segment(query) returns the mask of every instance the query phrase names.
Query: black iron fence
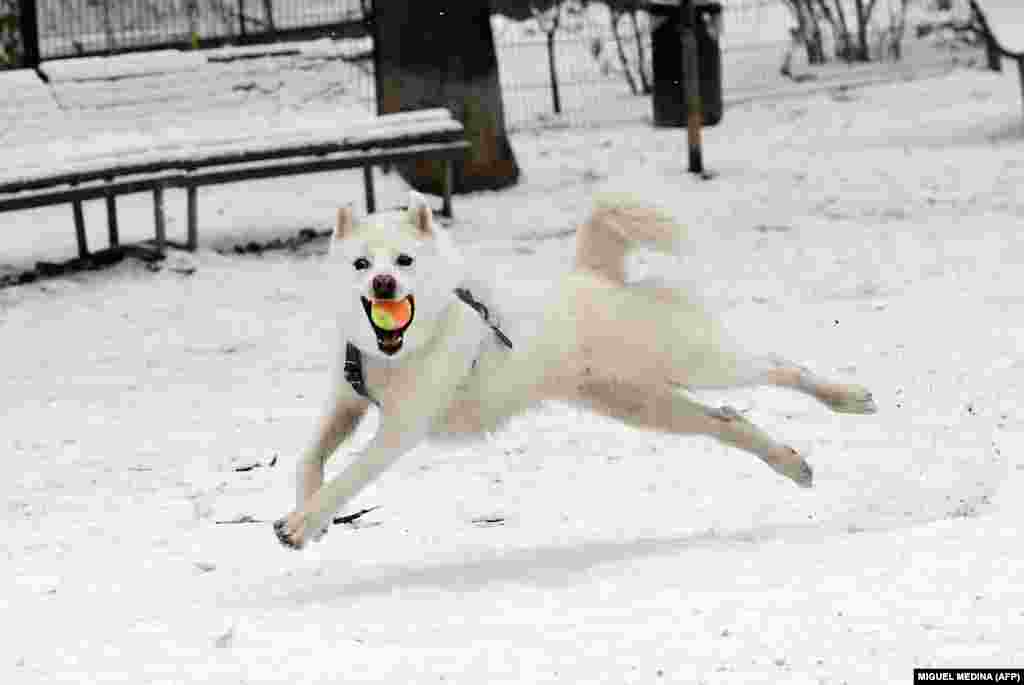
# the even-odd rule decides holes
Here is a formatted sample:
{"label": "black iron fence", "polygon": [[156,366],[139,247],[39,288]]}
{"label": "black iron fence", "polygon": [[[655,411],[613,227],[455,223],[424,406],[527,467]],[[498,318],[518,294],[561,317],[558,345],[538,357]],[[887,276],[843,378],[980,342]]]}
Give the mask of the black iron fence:
{"label": "black iron fence", "polygon": [[18,25],[26,26],[33,17],[38,28],[38,58],[43,60],[79,56],[107,55],[140,50],[211,47],[216,45],[309,39],[321,36],[356,37],[367,34],[364,20],[371,0],[0,0],[0,61],[32,65],[31,44],[19,35]]}
{"label": "black iron fence", "polygon": [[[329,86],[353,94],[372,108],[374,99],[369,20],[372,15],[372,0],[0,0],[0,64],[32,64],[30,51],[18,34],[28,7],[34,7],[38,32],[39,60],[175,47],[182,48],[306,39],[325,35],[336,39],[350,66]],[[651,34],[657,19],[628,2],[587,2],[566,0],[535,3],[548,9],[527,18],[508,18],[496,13],[492,19],[507,121],[512,129],[548,123],[572,125],[649,118],[651,111]],[[790,33],[794,20],[786,0],[720,0],[724,6],[722,44],[725,87],[734,94],[782,84],[779,67],[793,50]],[[553,6],[560,12],[556,25],[550,13]],[[966,0],[950,0],[953,6],[966,5]]]}

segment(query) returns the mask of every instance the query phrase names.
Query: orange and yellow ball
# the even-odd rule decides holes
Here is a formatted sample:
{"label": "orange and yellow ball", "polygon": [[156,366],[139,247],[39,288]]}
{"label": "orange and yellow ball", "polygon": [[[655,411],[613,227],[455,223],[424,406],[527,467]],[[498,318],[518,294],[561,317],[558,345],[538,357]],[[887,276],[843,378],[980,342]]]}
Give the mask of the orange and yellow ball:
{"label": "orange and yellow ball", "polygon": [[408,324],[412,316],[412,305],[408,297],[398,301],[388,300],[371,302],[371,319],[375,325],[381,329],[389,331],[397,330]]}

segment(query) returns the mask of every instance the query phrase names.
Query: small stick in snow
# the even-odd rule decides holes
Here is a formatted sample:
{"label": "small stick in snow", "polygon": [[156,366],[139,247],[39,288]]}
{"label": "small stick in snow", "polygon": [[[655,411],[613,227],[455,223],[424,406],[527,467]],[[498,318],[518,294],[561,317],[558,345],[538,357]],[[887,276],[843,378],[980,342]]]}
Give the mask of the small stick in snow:
{"label": "small stick in snow", "polygon": [[374,506],[369,508],[363,509],[355,513],[334,518],[332,522],[336,525],[353,523],[355,521],[366,514],[371,512],[379,508],[379,506]]}
{"label": "small stick in snow", "polygon": [[505,522],[505,518],[500,516],[494,516],[490,517],[484,517],[473,519],[471,523],[479,527],[487,527],[502,526]]}
{"label": "small stick in snow", "polygon": [[260,462],[256,462],[249,464],[235,467],[233,470],[236,472],[246,472],[266,466],[269,467],[275,467],[279,456],[275,455],[270,462],[265,465]]}

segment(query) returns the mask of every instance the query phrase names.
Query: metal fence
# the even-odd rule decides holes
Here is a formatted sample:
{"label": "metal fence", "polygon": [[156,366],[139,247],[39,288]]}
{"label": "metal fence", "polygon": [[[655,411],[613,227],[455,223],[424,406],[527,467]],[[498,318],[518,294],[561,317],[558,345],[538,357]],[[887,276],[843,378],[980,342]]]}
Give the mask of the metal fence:
{"label": "metal fence", "polygon": [[371,0],[31,0],[0,0],[0,15],[4,14],[5,4],[10,8],[36,6],[40,59],[109,54],[172,47],[205,47],[224,44],[303,39],[322,35],[347,36],[364,32],[363,19],[365,6],[369,6]]}
{"label": "metal fence", "polygon": [[[493,22],[507,122],[512,129],[536,126],[576,126],[651,118],[651,97],[645,97],[644,86],[651,86],[651,29],[656,20],[643,11],[615,15],[603,3],[590,3],[584,12],[563,14],[555,42],[555,63],[559,87],[559,109],[556,113],[548,65],[548,44],[544,20],[519,22],[496,18]],[[791,30],[796,24],[790,9],[783,0],[719,0],[723,5],[721,42],[725,96],[740,100],[771,92],[789,92],[799,87],[782,73],[781,68],[787,54],[794,54],[798,64],[804,51],[793,43]],[[943,39],[934,34],[925,41],[917,41],[915,26],[908,25],[902,62],[906,68],[927,72],[976,59],[975,51],[960,45],[935,48]],[[945,13],[930,13],[941,4],[934,0],[919,0],[913,20],[962,25],[972,17],[968,0],[947,0]],[[864,79],[887,70],[885,64],[844,63],[835,58],[829,66],[815,71],[819,83],[852,78]],[[890,59],[881,42],[889,16],[882,16],[899,8],[899,0],[880,0],[871,29],[873,59]],[[970,36],[960,33],[950,44]]]}
{"label": "metal fence", "polygon": [[[644,11],[613,13],[605,3],[566,0],[553,43],[560,112],[556,112],[549,66],[549,44],[545,18],[516,21],[495,15],[492,20],[508,125],[514,129],[542,124],[573,125],[650,117],[651,103],[645,92],[651,85],[651,17]],[[173,46],[181,47],[300,39],[326,34],[336,39],[343,49],[347,39],[358,41],[359,53],[369,49],[367,13],[372,11],[372,0],[31,0],[37,7],[41,59],[51,59],[79,55],[94,55]],[[784,54],[791,48],[789,31],[794,21],[783,0],[723,0],[723,64],[727,90],[735,92],[781,83],[779,69]],[[335,84],[372,106],[375,100],[371,61],[363,59],[356,68],[344,70],[346,83]],[[9,8],[29,0],[0,0],[0,17]],[[952,5],[965,8],[968,0],[953,0]]]}
{"label": "metal fence", "polygon": [[[573,5],[566,3],[554,42],[555,68],[559,92],[557,112],[552,90],[546,28],[552,27],[542,16],[539,21],[516,22],[496,18],[493,22],[507,120],[513,128],[538,124],[574,124],[643,118],[651,114],[650,89],[653,83],[651,68],[651,33],[654,20],[646,11],[613,13],[606,4],[592,3],[578,11],[565,11]],[[781,0],[724,0],[722,40],[726,59],[731,65],[740,62],[759,65],[762,70],[777,70],[788,36],[788,14]]]}

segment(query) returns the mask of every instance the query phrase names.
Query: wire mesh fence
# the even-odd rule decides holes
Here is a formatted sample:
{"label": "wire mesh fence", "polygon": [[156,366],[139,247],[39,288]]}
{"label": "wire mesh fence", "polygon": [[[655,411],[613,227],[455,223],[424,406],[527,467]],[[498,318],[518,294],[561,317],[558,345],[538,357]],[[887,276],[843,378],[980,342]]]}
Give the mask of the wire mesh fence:
{"label": "wire mesh fence", "polygon": [[[513,129],[539,125],[573,125],[642,119],[651,117],[651,33],[656,19],[644,10],[628,10],[630,3],[583,2],[578,0],[547,3],[548,13],[517,21],[495,13],[492,18],[507,124]],[[351,55],[362,54],[358,67],[340,69],[352,81],[336,84],[372,109],[375,101],[368,19],[372,16],[372,0],[37,0],[41,57],[47,59],[174,46],[202,46],[233,43],[297,40],[317,35],[330,36],[336,57],[352,62]],[[779,68],[786,53],[795,50],[791,41],[794,18],[786,0],[723,0],[723,31],[720,35],[726,92],[752,91],[780,81]],[[918,5],[944,2],[962,17],[968,17],[967,0],[919,0]],[[0,14],[19,4],[18,0],[0,0]],[[879,0],[879,7],[899,4],[902,0]],[[559,11],[557,30],[553,30],[551,11]]]}
{"label": "wire mesh fence", "polygon": [[[496,16],[493,21],[507,121],[512,129],[538,125],[582,125],[651,118],[651,85],[652,29],[660,19],[644,11],[614,12],[615,3],[590,3],[576,6],[569,0],[562,4],[563,15],[553,45],[555,71],[559,87],[557,107],[553,96],[548,37],[544,29],[552,25],[541,16],[534,20],[512,21]],[[794,42],[792,29],[797,25],[790,4],[783,0],[720,0],[723,6],[720,41],[724,85],[727,95],[740,99],[760,93],[793,87],[793,81],[781,74],[781,67],[788,56],[799,63],[802,47]],[[930,69],[957,61],[956,48],[935,50],[934,39],[928,45],[915,41],[917,26],[967,25],[972,17],[968,0],[919,0],[912,4],[902,60],[904,67]],[[829,65],[819,69],[821,80],[853,78],[886,68],[876,60],[892,59],[881,41],[887,37],[895,13],[902,7],[902,0],[879,0],[870,31],[874,64],[848,63],[834,57]]]}
{"label": "wire mesh fence", "polygon": [[368,0],[36,0],[42,59],[89,55],[111,54],[133,50],[178,46],[202,46],[221,43],[308,37],[316,33],[336,33],[347,25],[361,23]]}
{"label": "wire mesh fence", "polygon": [[[568,2],[560,7],[563,14],[552,45],[545,29],[552,25],[543,18],[518,22],[496,17],[493,21],[507,119],[513,128],[539,123],[575,124],[643,118],[651,113],[650,93],[652,85],[652,28],[659,19],[644,11],[616,11],[604,3],[589,3],[585,6]],[[727,50],[726,60],[778,65],[777,57],[787,40],[787,13],[780,0],[725,0],[723,9],[725,30],[720,38]],[[558,106],[553,98],[552,70],[558,85]],[[554,54],[552,66],[549,44]]]}

